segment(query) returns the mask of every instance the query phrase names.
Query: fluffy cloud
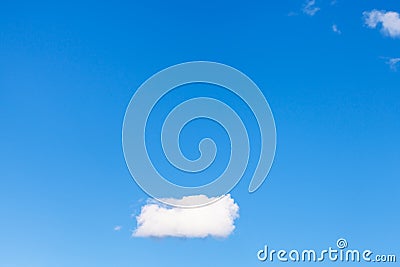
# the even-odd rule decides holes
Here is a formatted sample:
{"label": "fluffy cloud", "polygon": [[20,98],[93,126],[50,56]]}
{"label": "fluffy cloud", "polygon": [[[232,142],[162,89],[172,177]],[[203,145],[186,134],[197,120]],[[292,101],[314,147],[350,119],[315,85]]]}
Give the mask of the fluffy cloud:
{"label": "fluffy cloud", "polygon": [[120,231],[122,228],[123,227],[118,225],[114,227],[114,231]]}
{"label": "fluffy cloud", "polygon": [[381,32],[384,34],[394,38],[396,37],[400,37],[400,18],[399,13],[391,11],[386,12],[386,11],[373,10],[368,12],[363,12],[364,20],[365,24],[369,27],[371,28],[375,28],[379,25],[381,24]]}
{"label": "fluffy cloud", "polygon": [[[211,204],[206,206],[195,208],[186,208],[170,207],[160,203],[150,202],[141,208],[141,213],[136,217],[137,223],[137,227],[133,234],[134,237],[172,237],[195,238],[204,238],[209,236],[216,237],[226,237],[230,235],[235,228],[234,222],[239,216],[239,208],[232,197],[229,194]],[[177,199],[175,203],[183,205],[189,203],[196,202],[207,197],[203,195],[189,196],[182,199]]]}
{"label": "fluffy cloud", "polygon": [[307,0],[304,5],[302,11],[306,14],[310,16],[314,16],[320,9],[320,8],[315,6],[315,0]]}

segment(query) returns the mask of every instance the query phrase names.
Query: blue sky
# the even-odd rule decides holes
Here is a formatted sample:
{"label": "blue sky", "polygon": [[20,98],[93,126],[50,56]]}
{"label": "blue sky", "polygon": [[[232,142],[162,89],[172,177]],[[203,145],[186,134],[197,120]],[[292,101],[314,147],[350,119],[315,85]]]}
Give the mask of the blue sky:
{"label": "blue sky", "polygon": [[[365,24],[363,12],[382,10],[400,12],[399,1],[316,1],[313,6],[321,8],[312,15],[302,11],[306,1],[260,1],[253,3],[234,1],[143,1],[139,2],[57,1],[2,1],[0,13],[0,267],[27,266],[37,267],[56,266],[259,266],[271,264],[258,262],[256,252],[266,244],[278,248],[310,248],[321,249],[334,245],[338,238],[345,237],[352,247],[367,248],[382,253],[395,253],[399,258],[400,192],[400,68],[397,72],[386,62],[400,57],[400,39],[380,32],[380,24],[374,29]],[[137,214],[148,196],[135,184],[126,166],[122,152],[121,133],[125,110],[136,89],[153,74],[171,65],[192,60],[209,60],[231,65],[248,75],[260,88],[268,100],[275,118],[278,142],[274,165],[264,185],[252,195],[246,191],[251,177],[245,177],[231,193],[240,208],[240,218],[236,220],[234,233],[226,239],[133,238],[130,231],[135,229],[136,221],[130,214]],[[117,224],[123,227],[120,231],[112,230]],[[326,267],[340,264],[323,263]],[[333,32],[333,24],[340,32]]]}

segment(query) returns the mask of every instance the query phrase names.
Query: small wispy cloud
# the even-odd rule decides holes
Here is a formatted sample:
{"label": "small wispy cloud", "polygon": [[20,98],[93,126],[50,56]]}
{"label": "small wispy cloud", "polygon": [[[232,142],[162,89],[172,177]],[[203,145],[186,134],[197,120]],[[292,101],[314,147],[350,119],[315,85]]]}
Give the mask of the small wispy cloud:
{"label": "small wispy cloud", "polygon": [[304,13],[310,16],[314,16],[320,9],[321,8],[314,6],[316,5],[316,1],[314,0],[307,0],[304,4],[302,9],[303,13]]}
{"label": "small wispy cloud", "polygon": [[388,64],[389,65],[391,70],[396,71],[397,71],[398,67],[400,64],[400,58],[388,58],[386,62],[386,64]]}
{"label": "small wispy cloud", "polygon": [[341,34],[341,31],[336,24],[333,24],[332,27],[332,31],[338,34]]}
{"label": "small wispy cloud", "polygon": [[122,228],[122,226],[118,225],[114,227],[113,230],[116,231],[120,231]]}
{"label": "small wispy cloud", "polygon": [[[214,237],[227,237],[232,233],[235,228],[234,222],[239,216],[239,208],[232,197],[229,194],[209,205],[196,208],[186,208],[170,207],[160,203],[152,201],[142,207],[140,214],[136,217],[137,223],[137,227],[133,234],[134,237],[171,237],[194,238],[204,238],[209,236]],[[176,203],[182,205],[189,203],[196,202],[207,197],[203,195],[189,196],[180,199],[176,199]]]}
{"label": "small wispy cloud", "polygon": [[400,37],[400,17],[399,13],[393,11],[377,10],[375,9],[371,11],[367,11],[363,12],[364,19],[364,23],[370,28],[374,29],[381,25],[381,30],[382,34],[395,38]]}

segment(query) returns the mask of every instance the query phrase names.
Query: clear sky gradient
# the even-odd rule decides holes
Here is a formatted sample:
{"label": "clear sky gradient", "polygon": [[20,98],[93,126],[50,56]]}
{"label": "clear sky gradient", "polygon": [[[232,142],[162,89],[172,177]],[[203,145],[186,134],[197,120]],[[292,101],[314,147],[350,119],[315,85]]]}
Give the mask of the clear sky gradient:
{"label": "clear sky gradient", "polygon": [[[346,237],[350,247],[400,255],[400,140],[400,68],[397,72],[386,63],[391,58],[400,58],[400,40],[365,26],[363,12],[375,9],[400,12],[399,0],[377,1],[316,1],[315,6],[321,8],[312,16],[301,11],[306,2],[300,0],[266,1],[112,1],[6,1],[0,3],[0,267],[110,267],[147,266],[151,267],[210,266],[276,266],[280,263],[259,263],[256,254],[265,244],[278,249],[323,249],[335,245],[337,238]],[[274,164],[267,179],[260,189],[251,195],[246,191],[251,177],[245,177],[231,193],[241,209],[234,233],[226,239],[155,239],[130,237],[136,226],[135,217],[148,197],[132,180],[122,154],[121,135],[124,112],[135,90],[151,75],[171,65],[192,60],[216,61],[233,66],[248,75],[262,90],[272,108],[277,128],[277,149]],[[343,264],[326,262],[320,266],[339,266]],[[291,263],[295,266],[318,265]],[[114,231],[116,225],[122,226],[122,230]],[[361,263],[356,266],[369,266],[374,264]],[[340,32],[333,32],[333,24]]]}

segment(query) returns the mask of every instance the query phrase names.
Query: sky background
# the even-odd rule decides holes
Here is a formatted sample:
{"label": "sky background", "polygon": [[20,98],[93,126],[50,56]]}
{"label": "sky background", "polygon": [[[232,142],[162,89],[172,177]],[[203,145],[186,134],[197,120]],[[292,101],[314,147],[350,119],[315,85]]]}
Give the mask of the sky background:
{"label": "sky background", "polygon": [[[295,0],[245,2],[241,1],[67,1],[6,1],[0,3],[0,267],[107,266],[260,266],[273,264],[259,262],[255,253],[265,245],[286,249],[324,249],[335,244],[338,238],[345,237],[351,248],[370,249],[378,253],[395,253],[399,259],[400,191],[400,73],[386,63],[390,58],[400,58],[400,39],[388,36],[364,25],[363,12],[375,9],[400,12],[400,1],[316,1],[313,6],[321,9],[313,13],[303,11],[306,1]],[[169,66],[191,60],[208,60],[228,64],[247,74],[262,90],[273,110],[277,131],[277,151],[271,172],[261,188],[251,195],[246,191],[251,177],[245,177],[231,193],[240,208],[240,218],[236,220],[234,233],[226,239],[135,238],[131,236],[136,226],[135,217],[148,197],[132,180],[122,154],[121,133],[125,110],[136,89],[153,74]],[[342,263],[323,263],[324,266],[338,266]],[[116,225],[122,226],[122,230],[114,231]],[[360,263],[356,266],[366,266],[375,264]],[[340,32],[333,31],[334,24]]]}

